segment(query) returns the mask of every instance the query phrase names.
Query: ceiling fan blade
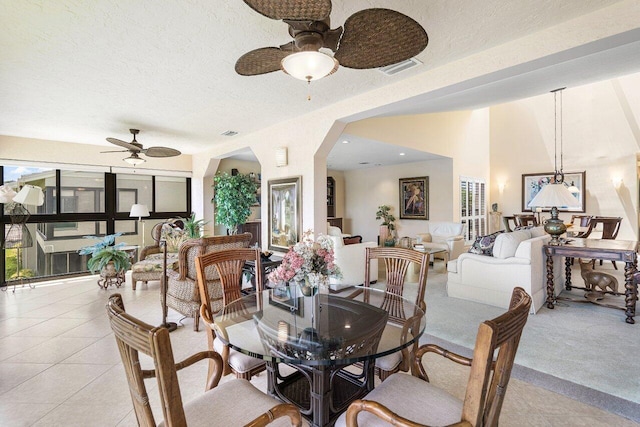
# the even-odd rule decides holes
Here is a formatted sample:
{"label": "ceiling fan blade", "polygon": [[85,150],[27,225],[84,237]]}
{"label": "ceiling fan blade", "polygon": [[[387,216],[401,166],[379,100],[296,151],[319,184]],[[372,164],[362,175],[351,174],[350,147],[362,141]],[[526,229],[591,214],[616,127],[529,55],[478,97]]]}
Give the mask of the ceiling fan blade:
{"label": "ceiling fan blade", "polygon": [[99,153],[116,153],[127,152],[130,150],[117,150],[113,151],[102,151]]}
{"label": "ceiling fan blade", "polygon": [[420,24],[411,18],[399,12],[387,9],[375,8],[360,11],[350,16],[344,24],[344,31],[338,49],[334,55],[341,65],[349,68],[360,69],[377,68],[397,63],[417,55],[425,49],[428,43],[428,37],[426,32]]}
{"label": "ceiling fan blade", "polygon": [[253,50],[245,54],[238,59],[235,65],[235,69],[238,74],[245,76],[259,75],[281,70],[281,60],[294,51],[293,43],[289,43],[278,48],[272,47],[261,48]]}
{"label": "ceiling fan blade", "polygon": [[131,143],[130,143],[113,138],[106,138],[107,141],[111,143],[127,149],[127,150],[137,153],[141,151],[141,148]]}
{"label": "ceiling fan blade", "polygon": [[247,5],[257,12],[269,18],[279,20],[287,19],[294,20],[322,20],[329,16],[332,8],[331,0],[244,0]]}
{"label": "ceiling fan blade", "polygon": [[182,153],[180,151],[170,148],[166,147],[156,146],[157,147],[152,147],[142,150],[145,155],[149,157],[171,157],[178,156]]}

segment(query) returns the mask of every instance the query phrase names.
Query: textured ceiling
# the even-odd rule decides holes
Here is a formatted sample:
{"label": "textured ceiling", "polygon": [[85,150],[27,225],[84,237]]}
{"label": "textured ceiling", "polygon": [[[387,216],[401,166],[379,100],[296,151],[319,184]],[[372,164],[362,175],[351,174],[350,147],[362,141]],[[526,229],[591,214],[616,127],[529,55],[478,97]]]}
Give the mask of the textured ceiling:
{"label": "textured ceiling", "polygon": [[[424,26],[430,37],[429,47],[417,57],[424,65],[388,78],[375,70],[355,70],[340,68],[336,74],[311,84],[312,101],[307,101],[307,84],[279,72],[251,77],[241,77],[234,72],[235,61],[244,53],[255,48],[280,45],[290,41],[285,23],[264,18],[239,0],[135,0],[65,0],[31,1],[0,0],[0,134],[109,146],[104,138],[110,136],[130,142],[129,127],[142,129],[138,140],[146,146],[160,145],[176,148],[186,153],[196,153],[214,144],[229,141],[221,133],[230,129],[244,134],[402,79],[615,3],[617,0],[414,0],[400,1],[366,0],[334,1],[331,17],[332,27],[340,26],[353,12],[370,7],[392,8],[412,17]],[[412,105],[413,113],[420,107]]]}

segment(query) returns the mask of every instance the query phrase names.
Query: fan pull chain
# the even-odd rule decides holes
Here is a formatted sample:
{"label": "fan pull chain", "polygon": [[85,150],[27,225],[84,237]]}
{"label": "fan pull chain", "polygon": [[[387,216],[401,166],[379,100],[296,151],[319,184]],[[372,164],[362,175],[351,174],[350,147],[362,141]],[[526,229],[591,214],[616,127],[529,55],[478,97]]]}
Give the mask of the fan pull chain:
{"label": "fan pull chain", "polygon": [[311,77],[309,76],[307,76],[308,90],[308,92],[307,101],[311,101],[311,85],[310,87]]}

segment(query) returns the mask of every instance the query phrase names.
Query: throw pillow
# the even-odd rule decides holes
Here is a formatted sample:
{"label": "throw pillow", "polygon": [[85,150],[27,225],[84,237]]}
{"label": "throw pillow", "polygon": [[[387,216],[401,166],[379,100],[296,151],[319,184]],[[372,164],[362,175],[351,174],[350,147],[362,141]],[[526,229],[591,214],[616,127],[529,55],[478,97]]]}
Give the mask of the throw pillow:
{"label": "throw pillow", "polygon": [[169,224],[164,224],[162,227],[162,237],[167,243],[167,252],[178,252],[181,244],[188,239],[186,232],[180,229]]}
{"label": "throw pillow", "polygon": [[488,256],[492,256],[493,248],[496,237],[505,231],[501,230],[491,234],[477,237],[468,252],[471,253]]}
{"label": "throw pillow", "polygon": [[345,237],[343,239],[344,245],[357,244],[362,243],[362,236],[356,235],[357,236]]}
{"label": "throw pillow", "polygon": [[531,238],[531,233],[527,228],[509,233],[504,233],[500,235],[495,239],[495,243],[493,249],[493,257],[500,259],[506,259],[515,256],[515,255],[520,243]]}

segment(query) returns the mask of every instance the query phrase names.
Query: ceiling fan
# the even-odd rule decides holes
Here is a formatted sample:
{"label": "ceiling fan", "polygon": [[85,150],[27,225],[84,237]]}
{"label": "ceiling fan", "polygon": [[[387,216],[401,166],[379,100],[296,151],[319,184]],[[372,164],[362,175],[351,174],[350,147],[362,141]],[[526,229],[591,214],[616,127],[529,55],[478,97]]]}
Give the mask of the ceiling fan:
{"label": "ceiling fan", "polygon": [[[377,68],[397,63],[415,56],[424,50],[428,43],[428,36],[423,27],[413,19],[399,12],[381,8],[364,9],[351,15],[342,26],[331,30],[329,17],[332,6],[331,0],[244,0],[246,4],[259,13],[270,19],[281,20],[287,24],[289,33],[294,40],[278,47],[266,47],[253,50],[240,57],[236,62],[235,69],[238,74],[245,76],[259,75],[280,70],[295,77],[309,82],[326,76],[336,71],[341,66],[356,69],[366,69]],[[333,56],[319,51],[322,47],[334,52]]]}
{"label": "ceiling fan", "polygon": [[138,155],[143,154],[149,157],[172,157],[180,155],[180,151],[171,148],[156,146],[158,147],[150,147],[146,149],[136,140],[136,136],[140,131],[137,129],[128,129],[133,136],[132,142],[127,142],[114,138],[106,138],[107,141],[121,147],[126,148],[126,150],[110,151],[105,151],[101,153],[124,152],[128,151],[132,154],[128,157],[123,159],[125,162],[135,165],[140,164],[146,161]]}

